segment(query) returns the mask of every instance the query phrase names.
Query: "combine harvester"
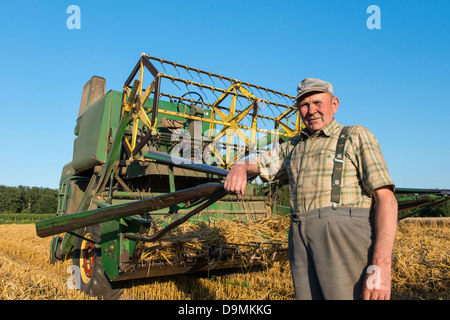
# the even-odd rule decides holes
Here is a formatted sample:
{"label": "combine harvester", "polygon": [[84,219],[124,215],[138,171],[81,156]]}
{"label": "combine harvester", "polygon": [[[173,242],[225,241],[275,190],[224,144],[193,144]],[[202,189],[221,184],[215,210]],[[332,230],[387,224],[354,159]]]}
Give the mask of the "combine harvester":
{"label": "combine harvester", "polygon": [[[147,244],[170,238],[173,231],[189,219],[189,223],[208,222],[224,219],[237,219],[246,222],[289,213],[289,208],[277,204],[277,190],[287,182],[283,181],[262,185],[251,178],[243,196],[228,195],[223,188],[223,180],[232,164],[243,157],[256,155],[297,134],[303,129],[299,113],[296,109],[291,95],[177,63],[143,54],[124,84],[122,92],[106,91],[105,79],[94,76],[84,86],[76,125],[73,158],[63,169],[60,182],[58,217],[35,223],[38,237],[53,236],[50,251],[51,262],[72,257],[74,266],[79,273],[77,287],[89,294],[104,299],[117,299],[123,291],[114,284],[124,280],[198,272],[213,269],[241,267],[287,260],[287,242],[273,242],[215,245],[200,249],[187,246],[179,256],[147,260],[141,258]],[[448,200],[448,190],[400,189],[396,192],[409,195],[399,200],[399,211],[409,210],[410,215]],[[263,254],[267,259],[254,259]],[[176,74],[169,76],[167,69]]]}

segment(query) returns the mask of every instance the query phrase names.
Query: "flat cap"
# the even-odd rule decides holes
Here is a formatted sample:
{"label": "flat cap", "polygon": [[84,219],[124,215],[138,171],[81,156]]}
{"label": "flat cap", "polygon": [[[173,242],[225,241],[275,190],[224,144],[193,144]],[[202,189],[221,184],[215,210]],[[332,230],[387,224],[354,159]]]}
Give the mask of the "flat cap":
{"label": "flat cap", "polygon": [[303,96],[308,93],[313,92],[321,92],[333,94],[333,89],[332,85],[328,82],[319,79],[313,78],[305,78],[305,79],[301,81],[297,88],[298,96],[297,94],[296,100],[300,99]]}

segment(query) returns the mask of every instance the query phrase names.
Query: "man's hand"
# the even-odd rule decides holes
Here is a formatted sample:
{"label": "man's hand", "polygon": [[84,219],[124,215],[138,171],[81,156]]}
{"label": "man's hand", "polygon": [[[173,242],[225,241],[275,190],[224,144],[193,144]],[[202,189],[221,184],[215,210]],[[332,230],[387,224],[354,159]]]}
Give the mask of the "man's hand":
{"label": "man's hand", "polygon": [[255,161],[245,162],[238,162],[233,165],[228,174],[225,180],[224,189],[228,192],[234,194],[244,194],[245,188],[247,181],[248,175],[253,176],[259,174],[259,169]]}
{"label": "man's hand", "polygon": [[363,287],[362,298],[365,300],[389,300],[391,292],[391,270],[392,254],[395,238],[397,223],[398,205],[393,192],[389,187],[381,187],[373,191],[373,195],[376,203],[375,222],[375,238],[372,265],[368,267],[368,275],[366,275]]}

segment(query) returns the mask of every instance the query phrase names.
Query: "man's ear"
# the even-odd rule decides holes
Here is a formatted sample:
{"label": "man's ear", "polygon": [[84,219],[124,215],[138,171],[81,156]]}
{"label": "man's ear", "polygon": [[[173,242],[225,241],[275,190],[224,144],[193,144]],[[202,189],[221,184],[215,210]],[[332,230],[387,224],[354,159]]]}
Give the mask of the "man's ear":
{"label": "man's ear", "polygon": [[339,106],[339,101],[338,97],[333,97],[332,102],[332,107],[333,113],[334,115],[337,111]]}

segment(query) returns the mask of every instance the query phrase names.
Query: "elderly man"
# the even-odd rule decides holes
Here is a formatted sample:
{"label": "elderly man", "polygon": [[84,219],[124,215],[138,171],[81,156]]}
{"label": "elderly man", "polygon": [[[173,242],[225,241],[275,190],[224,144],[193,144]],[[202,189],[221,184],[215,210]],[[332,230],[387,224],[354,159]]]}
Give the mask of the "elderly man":
{"label": "elderly man", "polygon": [[389,175],[385,161],[376,138],[365,128],[358,125],[347,127],[338,124],[334,118],[339,106],[339,99],[333,95],[332,84],[318,79],[308,78],[299,83],[296,103],[306,129],[279,146],[255,158],[235,163],[225,180],[225,190],[235,194],[243,193],[248,175],[260,175],[263,180],[270,181],[284,176],[289,178],[291,221],[289,236],[289,258],[296,299],[389,299],[391,287],[391,261],[397,223],[397,203],[393,192],[394,185]]}

